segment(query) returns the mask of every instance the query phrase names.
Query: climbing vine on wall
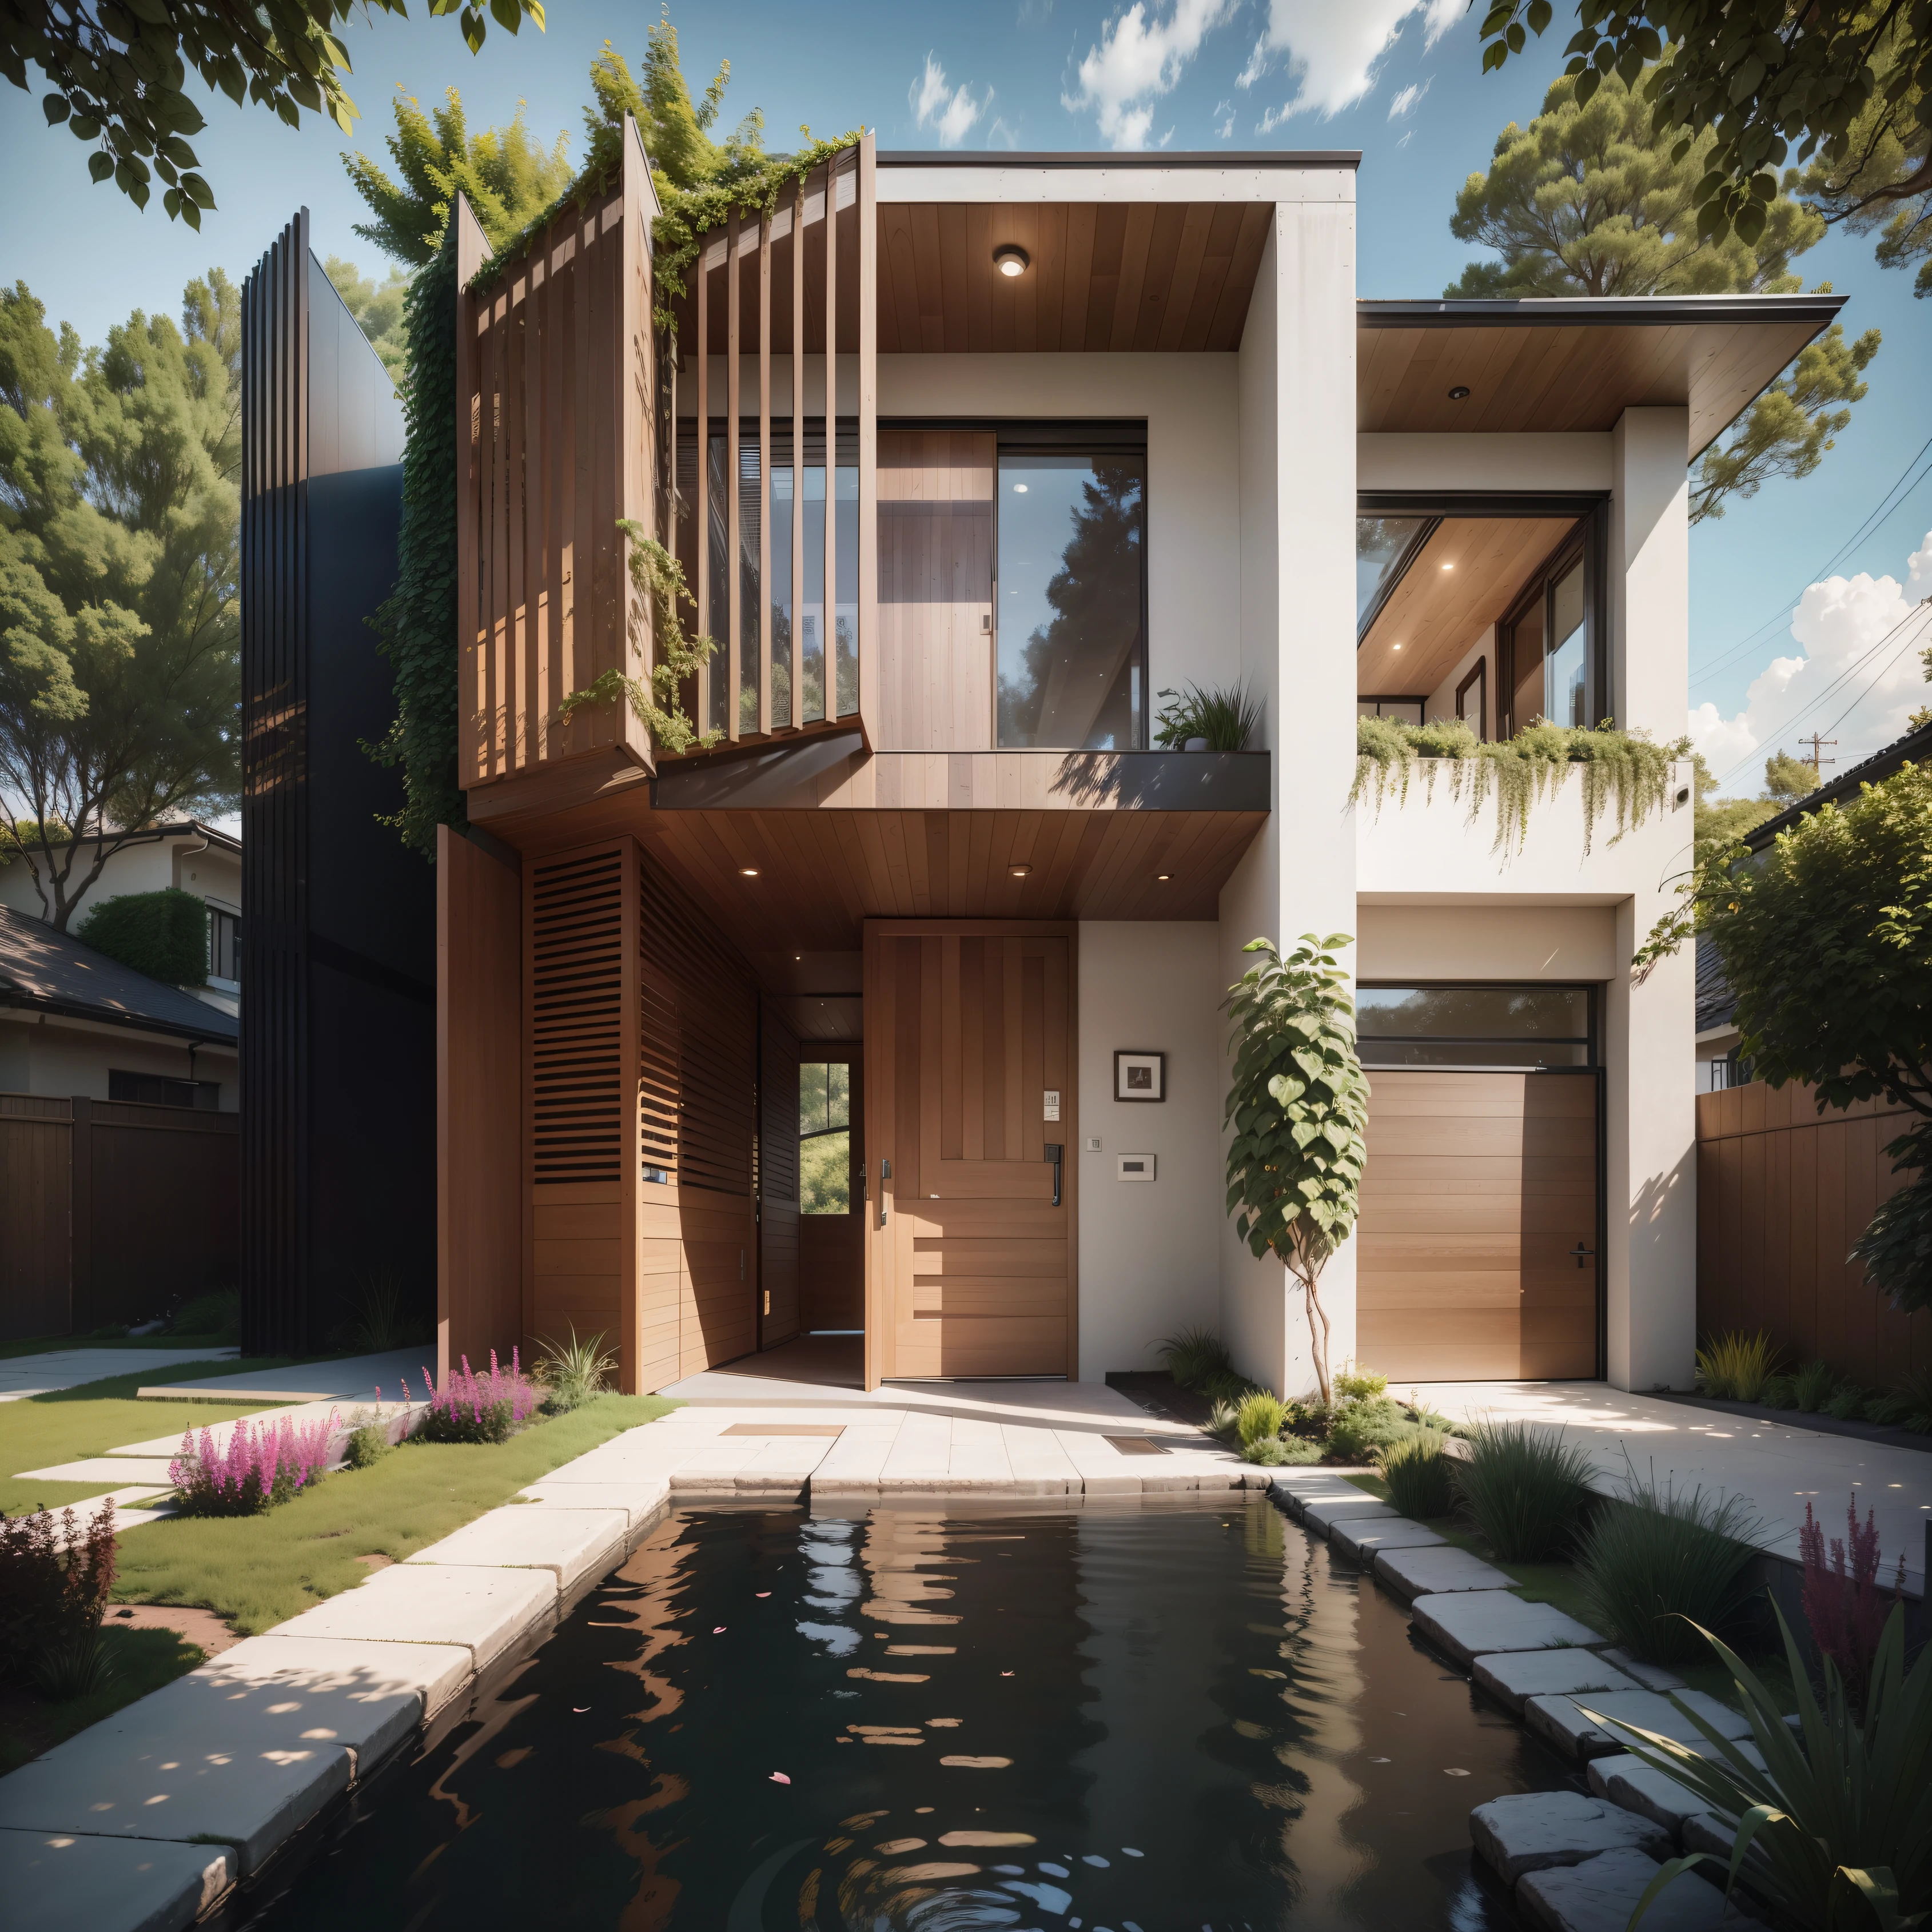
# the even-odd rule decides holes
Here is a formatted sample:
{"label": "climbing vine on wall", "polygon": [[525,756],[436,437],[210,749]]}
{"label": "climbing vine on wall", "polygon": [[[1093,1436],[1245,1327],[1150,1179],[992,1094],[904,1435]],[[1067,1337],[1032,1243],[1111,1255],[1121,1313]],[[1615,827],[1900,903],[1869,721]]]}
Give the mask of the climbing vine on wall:
{"label": "climbing vine on wall", "polygon": [[1672,764],[1691,755],[1688,739],[1660,744],[1640,732],[1564,727],[1538,721],[1503,741],[1485,741],[1463,721],[1443,719],[1420,726],[1366,716],[1358,719],[1357,773],[1348,800],[1352,806],[1367,799],[1377,810],[1389,791],[1406,801],[1412,782],[1419,776],[1429,798],[1444,774],[1452,801],[1467,801],[1468,822],[1474,824],[1486,800],[1495,800],[1496,828],[1492,851],[1509,853],[1521,845],[1534,808],[1577,766],[1583,796],[1585,851],[1591,850],[1596,822],[1608,809],[1614,812],[1617,838],[1665,806],[1670,795]]}

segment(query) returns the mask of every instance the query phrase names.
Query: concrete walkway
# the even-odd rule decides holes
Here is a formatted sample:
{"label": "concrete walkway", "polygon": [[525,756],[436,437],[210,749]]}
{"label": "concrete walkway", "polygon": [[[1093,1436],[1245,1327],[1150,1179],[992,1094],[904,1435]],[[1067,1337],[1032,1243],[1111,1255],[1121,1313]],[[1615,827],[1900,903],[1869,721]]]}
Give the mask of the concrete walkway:
{"label": "concrete walkway", "polygon": [[152,1372],[158,1380],[165,1378],[169,1370],[189,1363],[236,1358],[238,1348],[204,1346],[194,1348],[70,1348],[0,1360],[0,1402],[14,1401],[106,1378]]}
{"label": "concrete walkway", "polygon": [[1870,1508],[1879,1530],[1888,1581],[1901,1553],[1906,1559],[1908,1590],[1923,1593],[1932,1522],[1932,1454],[1802,1428],[1772,1411],[1752,1419],[1619,1390],[1600,1383],[1424,1384],[1416,1393],[1424,1405],[1466,1422],[1491,1418],[1559,1426],[1588,1452],[1611,1494],[1625,1472],[1624,1452],[1641,1479],[1670,1478],[1679,1492],[1701,1486],[1707,1493],[1742,1496],[1765,1521],[1760,1547],[1794,1562],[1801,1561],[1799,1541],[1808,1500],[1828,1538],[1845,1536],[1846,1506],[1856,1496],[1861,1520]]}

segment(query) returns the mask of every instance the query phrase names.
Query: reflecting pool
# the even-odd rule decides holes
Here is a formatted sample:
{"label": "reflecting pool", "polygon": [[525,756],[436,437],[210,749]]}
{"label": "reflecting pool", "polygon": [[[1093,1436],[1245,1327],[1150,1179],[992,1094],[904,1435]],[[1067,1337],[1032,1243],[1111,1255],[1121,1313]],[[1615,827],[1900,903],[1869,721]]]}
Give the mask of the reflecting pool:
{"label": "reflecting pool", "polygon": [[710,1932],[1204,1932],[1512,1926],[1508,1904],[1472,1869],[1466,1818],[1473,1804],[1506,1792],[1571,1786],[1564,1768],[1411,1640],[1403,1609],[1261,1498],[976,1507],[940,1498],[913,1507],[686,1508],[666,1519],[542,1648],[456,1728],[369,1782],[310,1857],[233,1909],[229,1923],[265,1929],[538,1926]]}

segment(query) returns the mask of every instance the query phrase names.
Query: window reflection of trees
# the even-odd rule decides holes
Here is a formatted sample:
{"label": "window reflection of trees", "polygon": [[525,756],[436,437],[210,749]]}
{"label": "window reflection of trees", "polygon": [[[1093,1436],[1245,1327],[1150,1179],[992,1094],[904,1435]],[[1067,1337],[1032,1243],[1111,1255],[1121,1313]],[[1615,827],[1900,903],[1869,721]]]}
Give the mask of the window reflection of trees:
{"label": "window reflection of trees", "polygon": [[1134,674],[1142,656],[1145,458],[1137,455],[1093,458],[1060,562],[1044,594],[1055,614],[1050,624],[1034,629],[1018,653],[1015,675],[1008,674],[1009,653],[1003,650],[999,681],[999,742],[1001,746],[1132,748],[1140,740],[1142,694]]}
{"label": "window reflection of trees", "polygon": [[1362,988],[1358,995],[1358,1031],[1365,1036],[1394,1037],[1442,1036],[1480,1039],[1584,1038],[1588,1033],[1588,993],[1582,988],[1546,986],[1438,988]]}

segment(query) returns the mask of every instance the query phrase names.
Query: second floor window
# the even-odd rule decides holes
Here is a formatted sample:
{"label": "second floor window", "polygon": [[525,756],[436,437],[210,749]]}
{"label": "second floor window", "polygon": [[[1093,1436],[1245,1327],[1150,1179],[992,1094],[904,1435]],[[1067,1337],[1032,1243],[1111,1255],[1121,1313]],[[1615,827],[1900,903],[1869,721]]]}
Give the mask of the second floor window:
{"label": "second floor window", "polygon": [[208,907],[209,954],[209,979],[238,983],[242,954],[242,921],[236,915],[212,906]]}
{"label": "second floor window", "polygon": [[998,458],[996,570],[998,641],[998,745],[1011,748],[1132,749],[1146,744],[1146,454],[1144,448],[1080,451],[1001,447]]}

